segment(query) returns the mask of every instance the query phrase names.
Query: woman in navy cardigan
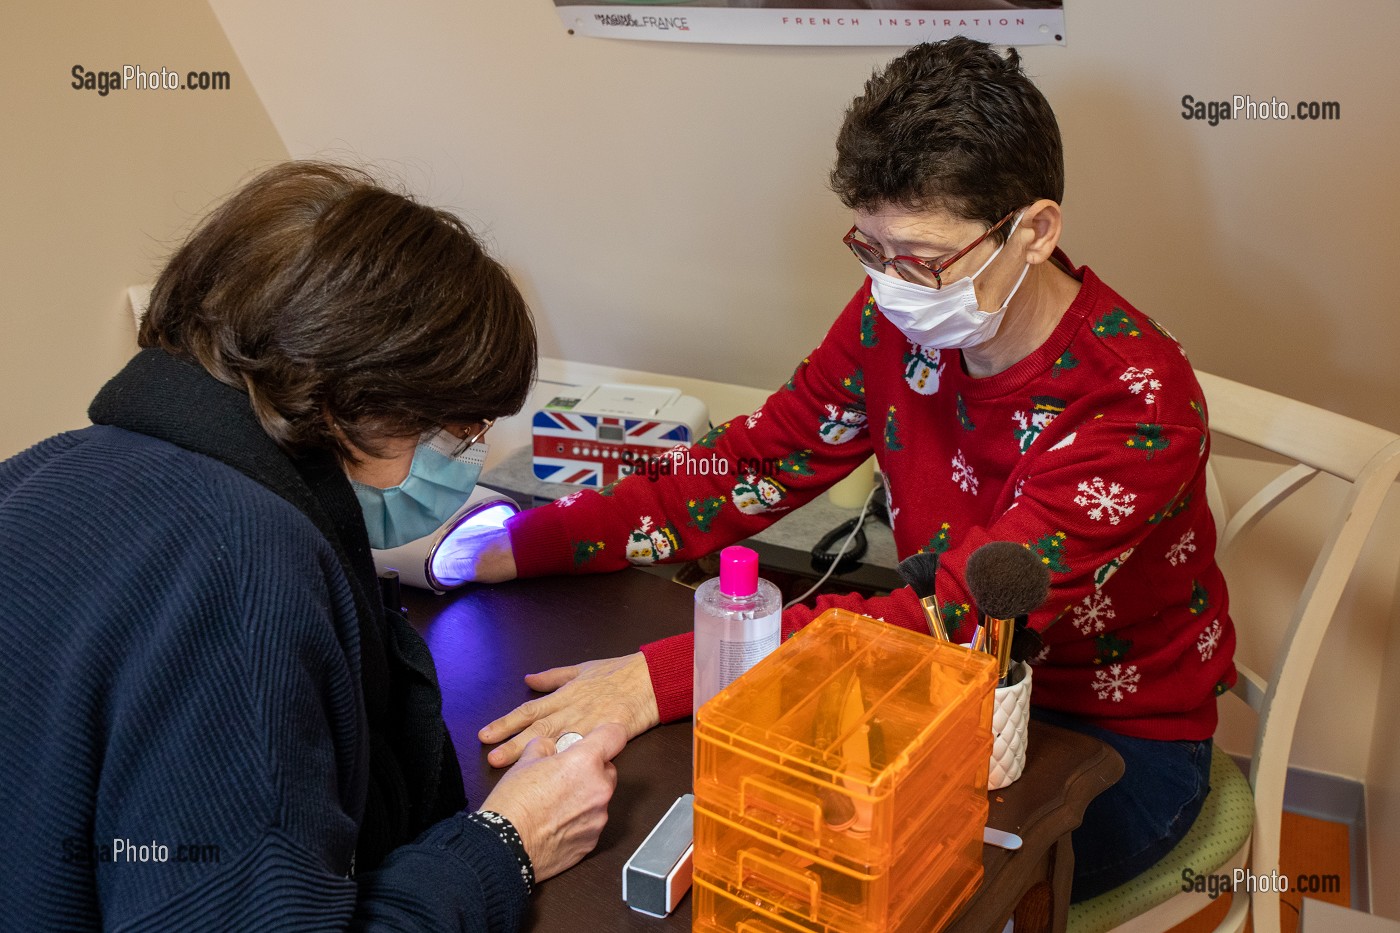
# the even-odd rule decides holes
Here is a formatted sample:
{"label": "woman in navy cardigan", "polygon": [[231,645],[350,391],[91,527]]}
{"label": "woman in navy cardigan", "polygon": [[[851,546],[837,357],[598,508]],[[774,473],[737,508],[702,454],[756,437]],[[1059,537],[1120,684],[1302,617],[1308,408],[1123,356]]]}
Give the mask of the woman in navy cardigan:
{"label": "woman in navy cardigan", "polygon": [[143,350],[99,393],[89,412],[95,426],[53,437],[0,464],[0,681],[5,687],[0,729],[0,925],[15,929],[512,930],[519,925],[532,883],[572,865],[596,844],[616,778],[610,760],[624,744],[620,726],[602,726],[563,754],[538,742],[475,811],[468,809],[431,659],[421,638],[379,596],[362,505],[377,507],[378,537],[464,499],[472,482],[441,449],[444,436],[477,439],[493,418],[520,410],[534,374],[536,340],[528,309],[505,273],[456,218],[384,189],[359,171],[321,163],[289,163],[262,173],[202,222],[161,273],[138,337]]}

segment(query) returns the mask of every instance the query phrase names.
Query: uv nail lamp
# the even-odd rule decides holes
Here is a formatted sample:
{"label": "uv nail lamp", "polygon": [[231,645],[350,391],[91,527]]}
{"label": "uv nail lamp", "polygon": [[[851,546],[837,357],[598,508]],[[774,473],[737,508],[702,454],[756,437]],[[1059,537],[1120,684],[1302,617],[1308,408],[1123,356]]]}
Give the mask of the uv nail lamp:
{"label": "uv nail lamp", "polygon": [[674,388],[623,384],[602,384],[566,390],[534,414],[532,422],[533,472],[537,480],[597,489],[640,469],[678,444],[691,444],[707,431],[709,411],[703,402]]}
{"label": "uv nail lamp", "polygon": [[388,570],[396,570],[402,583],[440,594],[465,582],[451,568],[457,552],[453,546],[475,531],[484,528],[501,528],[507,519],[521,510],[510,497],[479,485],[473,491],[465,505],[450,519],[431,534],[397,547],[383,550],[372,550],[376,571],[381,574]]}

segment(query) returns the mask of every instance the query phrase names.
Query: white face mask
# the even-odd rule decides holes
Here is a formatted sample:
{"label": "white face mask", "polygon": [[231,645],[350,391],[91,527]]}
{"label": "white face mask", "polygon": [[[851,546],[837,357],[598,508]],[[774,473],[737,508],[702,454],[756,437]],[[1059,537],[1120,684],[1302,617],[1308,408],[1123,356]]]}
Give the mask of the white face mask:
{"label": "white face mask", "polygon": [[[942,349],[968,348],[987,342],[995,336],[1007,306],[1029,270],[1028,262],[1002,305],[995,312],[986,312],[979,308],[973,280],[983,272],[1005,247],[1004,242],[976,272],[938,289],[907,281],[897,276],[870,270],[871,291],[877,305],[886,318],[912,342],[923,347]],[[1023,215],[1018,214],[1008,234],[1008,242]]]}

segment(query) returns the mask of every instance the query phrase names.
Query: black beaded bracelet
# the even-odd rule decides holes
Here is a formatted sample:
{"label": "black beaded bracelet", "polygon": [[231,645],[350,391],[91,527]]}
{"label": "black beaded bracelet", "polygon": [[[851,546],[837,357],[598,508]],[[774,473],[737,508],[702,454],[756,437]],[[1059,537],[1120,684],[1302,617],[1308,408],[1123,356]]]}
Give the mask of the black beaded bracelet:
{"label": "black beaded bracelet", "polygon": [[493,811],[481,810],[471,813],[464,814],[467,819],[492,831],[509,847],[519,864],[522,878],[526,887],[527,895],[533,892],[535,877],[532,861],[516,828],[507,818]]}

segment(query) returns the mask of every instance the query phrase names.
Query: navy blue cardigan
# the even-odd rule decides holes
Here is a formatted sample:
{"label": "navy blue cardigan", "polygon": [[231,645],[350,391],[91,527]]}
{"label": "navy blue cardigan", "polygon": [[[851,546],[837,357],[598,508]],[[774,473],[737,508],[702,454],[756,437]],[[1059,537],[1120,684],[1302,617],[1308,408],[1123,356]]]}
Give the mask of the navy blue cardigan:
{"label": "navy blue cardigan", "polygon": [[429,826],[416,840],[393,849],[375,869],[351,874],[368,778],[356,608],[345,573],[330,543],[306,515],[256,481],[213,459],[120,427],[96,426],[50,439],[0,465],[0,885],[0,926],[9,929],[343,930],[348,929],[514,930],[525,912],[526,889],[511,851],[495,835],[457,814]]}

